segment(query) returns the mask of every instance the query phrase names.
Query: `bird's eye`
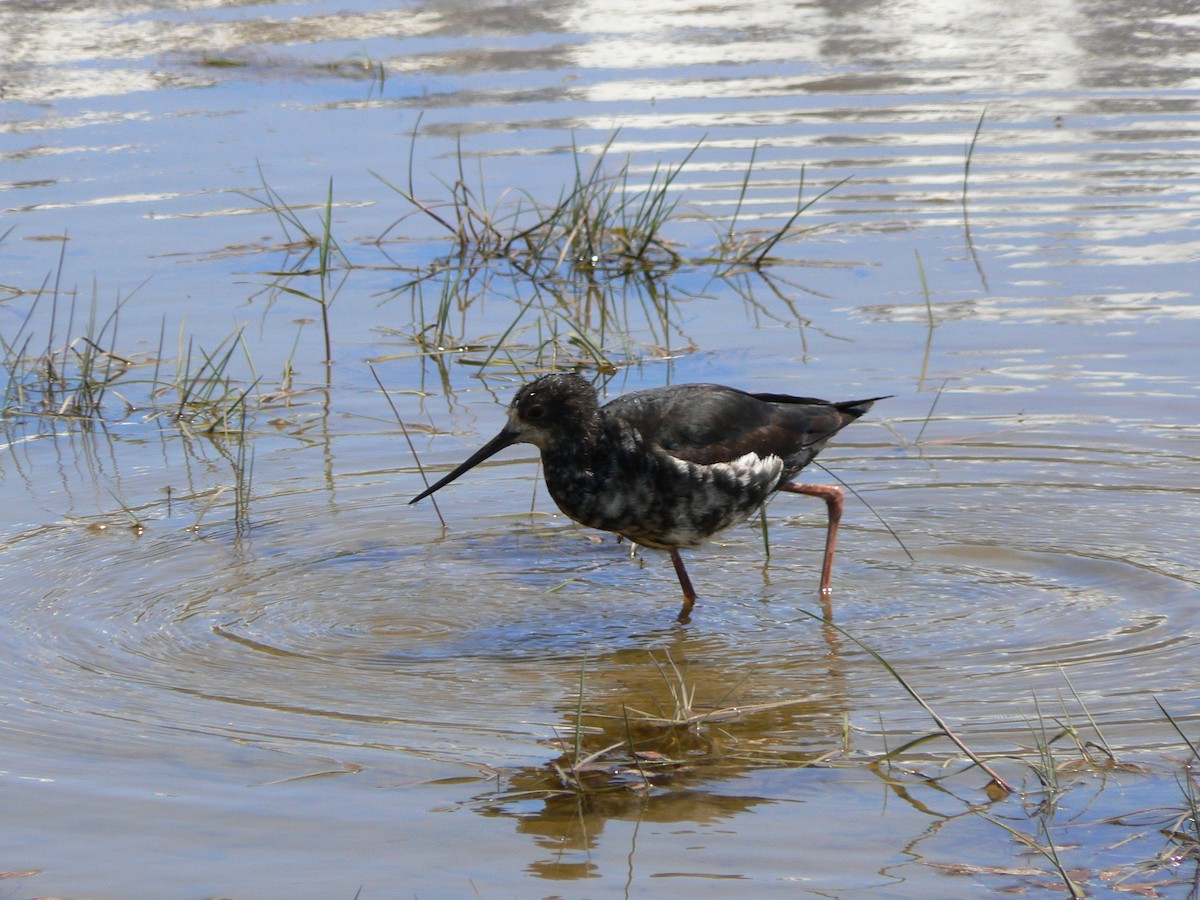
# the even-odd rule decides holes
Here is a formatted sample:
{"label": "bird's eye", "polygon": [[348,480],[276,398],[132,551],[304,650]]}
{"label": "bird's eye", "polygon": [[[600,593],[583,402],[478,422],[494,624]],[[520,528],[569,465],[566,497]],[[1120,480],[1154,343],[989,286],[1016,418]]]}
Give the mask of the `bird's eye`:
{"label": "bird's eye", "polygon": [[531,406],[526,410],[525,415],[526,420],[535,421],[542,418],[545,414],[545,407],[539,404],[536,404]]}

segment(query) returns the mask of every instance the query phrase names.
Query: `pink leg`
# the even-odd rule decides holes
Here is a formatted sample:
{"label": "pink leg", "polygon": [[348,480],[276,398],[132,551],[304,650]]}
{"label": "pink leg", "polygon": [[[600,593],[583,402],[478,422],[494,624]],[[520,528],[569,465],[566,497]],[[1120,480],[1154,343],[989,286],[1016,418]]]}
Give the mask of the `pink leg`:
{"label": "pink leg", "polygon": [[697,596],[686,570],[678,549],[672,548],[669,552],[684,595],[684,602],[679,615],[679,621],[686,621],[693,607]]}
{"label": "pink leg", "polygon": [[822,597],[828,597],[831,593],[831,575],[838,528],[844,504],[844,494],[841,488],[836,486],[790,482],[781,485],[778,490],[818,497],[825,501],[828,512],[828,523],[820,590]]}

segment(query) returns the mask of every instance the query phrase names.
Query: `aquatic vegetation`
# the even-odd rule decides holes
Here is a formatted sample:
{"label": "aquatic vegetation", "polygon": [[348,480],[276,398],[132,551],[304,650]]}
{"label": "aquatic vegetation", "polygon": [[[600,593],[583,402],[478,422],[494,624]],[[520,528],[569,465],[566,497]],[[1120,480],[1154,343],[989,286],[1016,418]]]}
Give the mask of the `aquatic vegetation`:
{"label": "aquatic vegetation", "polygon": [[[228,461],[233,472],[234,519],[240,529],[248,520],[253,453],[247,431],[249,411],[258,404],[258,378],[248,381],[233,373],[235,357],[246,352],[240,327],[210,350],[201,346],[181,328],[176,355],[170,357],[165,346],[165,325],[160,327],[156,351],[134,353],[120,349],[120,314],[135,295],[118,296],[104,313],[96,288],[82,313],[77,291],[64,285],[65,239],[55,268],[29,296],[19,328],[10,336],[0,333],[0,372],[4,376],[0,402],[0,433],[7,448],[33,434],[76,430],[99,433],[115,422],[165,423],[187,441],[203,436]],[[143,518],[106,484],[105,490],[122,511],[136,535],[144,531]],[[200,517],[223,491],[209,499]]]}
{"label": "aquatic vegetation", "polygon": [[[230,372],[231,359],[242,348],[240,329],[210,352],[183,338],[173,373],[167,373],[161,343],[157,354],[133,354],[116,349],[120,309],[130,298],[118,298],[109,313],[101,315],[97,299],[93,296],[84,322],[77,330],[75,294],[70,294],[66,311],[59,308],[66,297],[55,284],[53,291],[38,290],[19,330],[10,338],[0,334],[0,367],[4,375],[0,420],[7,423],[49,420],[82,424],[121,420],[139,412],[146,420],[162,418],[194,432],[229,433],[236,414],[246,405],[257,384],[240,385]],[[46,335],[38,334],[30,325],[41,302],[50,304]]]}
{"label": "aquatic vegetation", "polygon": [[[286,268],[262,273],[273,278],[266,288],[271,295],[287,294],[315,303],[319,307],[325,355],[326,383],[330,381],[333,358],[330,315],[330,308],[344,284],[351,267],[348,257],[333,237],[332,230],[334,183],[329,179],[319,230],[310,230],[297,209],[287,203],[267,182],[260,166],[259,171],[263,197],[245,193],[248,198],[272,212],[286,239],[285,247],[289,261]],[[296,281],[316,278],[316,289],[295,287]],[[341,272],[337,285],[332,282],[335,272]],[[316,266],[309,265],[309,260],[315,252]]]}
{"label": "aquatic vegetation", "polygon": [[[682,217],[679,176],[703,145],[698,141],[674,164],[657,163],[647,177],[635,175],[631,162],[610,160],[616,132],[588,160],[573,142],[573,179],[549,202],[525,190],[508,191],[495,203],[488,203],[482,174],[469,181],[460,147],[454,180],[441,182],[447,196],[436,200],[420,198],[413,183],[411,150],[407,185],[375,175],[412,208],[377,239],[381,249],[413,214],[426,219],[450,240],[450,250],[427,263],[395,266],[408,277],[389,291],[390,299],[409,299],[411,325],[396,332],[429,357],[455,353],[461,362],[485,368],[499,363],[534,371],[586,366],[606,371],[649,357],[663,357],[692,344],[679,325],[678,303],[696,298],[688,285],[699,273],[704,279],[743,280],[752,274],[769,282],[768,268],[783,261],[770,255],[781,242],[804,233],[796,224],[802,213],[845,181],[841,181],[805,201],[803,177],[796,210],[782,225],[763,234],[738,231],[737,217],[752,179],[754,152],[743,176],[735,214],[728,224],[715,222],[716,244],[696,251],[671,238],[670,227]],[[508,301],[513,313],[498,335],[479,334],[467,315],[497,293]],[[781,297],[788,321],[799,319],[789,299]],[[761,303],[743,286],[748,304]]]}

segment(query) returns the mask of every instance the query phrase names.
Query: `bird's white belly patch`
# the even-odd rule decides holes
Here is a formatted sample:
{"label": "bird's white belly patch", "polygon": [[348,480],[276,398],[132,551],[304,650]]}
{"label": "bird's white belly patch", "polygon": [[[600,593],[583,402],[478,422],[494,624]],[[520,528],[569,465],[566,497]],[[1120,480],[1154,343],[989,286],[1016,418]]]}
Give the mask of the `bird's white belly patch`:
{"label": "bird's white belly patch", "polygon": [[750,483],[767,483],[776,481],[780,478],[783,468],[783,461],[780,457],[773,455],[762,457],[755,453],[751,452],[727,463],[714,463],[710,468],[727,472],[730,476],[740,481]]}
{"label": "bird's white belly patch", "polygon": [[730,461],[703,465],[688,462],[672,456],[667,456],[671,463],[682,473],[687,474],[696,469],[707,470],[715,475],[719,474],[743,484],[769,484],[773,487],[781,476],[783,469],[783,460],[777,455],[760,456],[756,453],[751,452]]}

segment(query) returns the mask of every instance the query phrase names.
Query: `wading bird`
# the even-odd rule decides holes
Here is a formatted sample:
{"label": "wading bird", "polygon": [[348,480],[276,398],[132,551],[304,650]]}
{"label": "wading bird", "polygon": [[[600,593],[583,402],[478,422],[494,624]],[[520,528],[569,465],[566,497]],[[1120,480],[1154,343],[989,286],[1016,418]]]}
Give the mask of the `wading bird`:
{"label": "wading bird", "polygon": [[778,490],[824,499],[829,513],[820,589],[823,597],[829,596],[833,557],[844,498],[840,487],[791,481],[837,432],[867,412],[878,398],[839,402],[764,393],[754,394],[715,384],[686,384],[629,393],[601,406],[595,388],[578,374],[551,374],[522,386],[510,404],[505,428],[469,458],[409,503],[417,503],[508,446],[529,442],[540,450],[547,488],[561,511],[579,524],[617,534],[637,544],[669,552],[685,598],[679,620],[686,621],[697,596],[679,553],[748,517]]}

